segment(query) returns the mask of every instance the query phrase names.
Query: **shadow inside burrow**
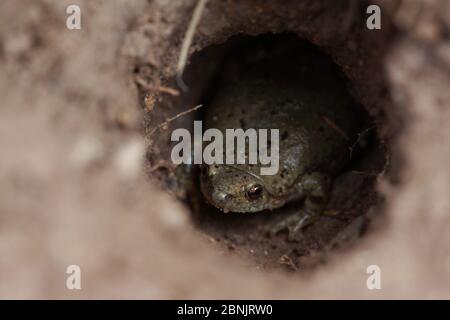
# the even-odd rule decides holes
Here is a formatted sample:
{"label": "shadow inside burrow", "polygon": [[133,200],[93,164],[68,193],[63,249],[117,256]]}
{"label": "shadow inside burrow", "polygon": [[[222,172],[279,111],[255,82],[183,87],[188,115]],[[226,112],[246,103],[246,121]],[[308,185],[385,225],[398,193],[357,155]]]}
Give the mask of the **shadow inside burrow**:
{"label": "shadow inside burrow", "polygon": [[[319,221],[303,230],[304,238],[301,242],[288,242],[286,233],[281,233],[274,237],[267,237],[267,228],[302,208],[303,201],[292,202],[277,210],[243,214],[239,213],[224,213],[206,202],[199,188],[199,167],[190,165],[174,166],[170,159],[171,149],[175,143],[170,141],[170,134],[176,128],[185,128],[193,133],[193,120],[202,120],[206,109],[214,96],[220,89],[220,75],[223,71],[222,67],[229,57],[239,55],[240,50],[265,42],[298,42],[303,46],[309,47],[329,62],[333,60],[318,48],[292,34],[280,34],[276,35],[248,36],[243,35],[235,36],[224,43],[207,47],[194,55],[184,74],[184,80],[189,86],[189,92],[182,92],[178,95],[166,95],[158,98],[155,108],[164,108],[164,113],[152,112],[148,122],[153,126],[178,113],[188,106],[203,105],[200,111],[189,113],[169,123],[164,131],[152,138],[152,146],[148,149],[147,156],[152,178],[156,178],[191,209],[193,224],[215,244],[239,256],[250,257],[258,268],[269,268],[283,266],[290,270],[301,270],[322,262],[322,258],[306,262],[301,260],[312,252],[319,252],[348,245],[340,242],[340,234],[353,224],[357,238],[364,234],[370,221],[366,216],[369,211],[380,206],[382,199],[376,190],[377,176],[385,171],[388,154],[388,144],[378,138],[376,126],[361,104],[355,100],[355,106],[359,112],[356,116],[361,123],[361,142],[354,148],[351,161],[341,173],[334,179],[331,198],[327,208],[328,215],[321,217]],[[352,84],[336,64],[336,71],[351,93]],[[167,80],[164,85],[170,88],[177,87],[176,77]]]}

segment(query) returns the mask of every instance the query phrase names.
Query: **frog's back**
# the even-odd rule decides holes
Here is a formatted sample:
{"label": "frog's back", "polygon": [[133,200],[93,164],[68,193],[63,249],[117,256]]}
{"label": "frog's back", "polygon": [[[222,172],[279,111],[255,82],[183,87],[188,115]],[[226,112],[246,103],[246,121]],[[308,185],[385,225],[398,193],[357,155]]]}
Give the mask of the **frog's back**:
{"label": "frog's back", "polygon": [[[278,45],[275,43],[249,49],[244,49],[239,58],[231,58],[224,68],[217,92],[207,110],[206,117],[206,126],[217,128],[223,131],[230,128],[279,129],[280,143],[280,168],[277,174],[270,176],[262,176],[267,185],[271,186],[272,192],[282,194],[288,190],[298,179],[304,173],[316,170],[333,175],[339,171],[349,158],[349,145],[353,142],[358,129],[353,102],[346,89],[345,82],[337,73],[333,64],[315,51],[301,45]],[[254,174],[259,174],[259,166],[239,165]]]}

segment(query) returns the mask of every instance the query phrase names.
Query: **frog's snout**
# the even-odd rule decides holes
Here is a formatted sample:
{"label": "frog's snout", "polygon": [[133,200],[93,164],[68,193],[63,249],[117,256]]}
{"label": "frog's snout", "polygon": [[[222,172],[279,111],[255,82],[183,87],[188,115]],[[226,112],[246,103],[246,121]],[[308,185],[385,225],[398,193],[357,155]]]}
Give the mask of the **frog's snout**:
{"label": "frog's snout", "polygon": [[214,182],[215,178],[218,172],[218,166],[212,166],[204,165],[201,169],[201,182],[202,190],[206,198],[215,206],[219,208],[224,208],[229,202],[233,197],[232,195],[221,189],[216,186]]}

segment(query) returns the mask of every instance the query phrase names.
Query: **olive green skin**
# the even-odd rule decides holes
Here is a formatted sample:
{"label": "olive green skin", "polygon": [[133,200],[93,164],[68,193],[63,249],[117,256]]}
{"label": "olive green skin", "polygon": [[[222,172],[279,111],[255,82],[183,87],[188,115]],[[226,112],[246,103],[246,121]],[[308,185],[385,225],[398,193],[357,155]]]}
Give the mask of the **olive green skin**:
{"label": "olive green skin", "polygon": [[[345,86],[345,80],[336,72],[334,64],[314,49],[295,41],[291,43],[284,41],[281,43],[269,42],[242,49],[239,54],[230,57],[225,65],[217,86],[217,90],[206,110],[204,121],[205,128],[218,128],[225,135],[225,129],[279,129],[279,169],[276,175],[260,175],[260,165],[204,165],[200,179],[202,193],[209,203],[226,212],[258,212],[263,210],[279,208],[288,202],[310,196],[316,196],[326,203],[330,190],[331,178],[337,175],[350,160],[350,149],[354,142],[358,127],[358,123],[354,103]],[[254,184],[263,185],[264,191],[258,199],[249,199],[245,191]],[[314,195],[314,189],[318,186],[320,190]]]}

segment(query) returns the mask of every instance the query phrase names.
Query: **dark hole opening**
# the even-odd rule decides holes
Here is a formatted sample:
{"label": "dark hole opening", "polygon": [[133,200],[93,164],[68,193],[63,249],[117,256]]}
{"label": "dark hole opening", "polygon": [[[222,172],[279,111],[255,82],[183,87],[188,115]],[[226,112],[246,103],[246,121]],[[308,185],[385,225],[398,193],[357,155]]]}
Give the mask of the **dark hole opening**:
{"label": "dark hole opening", "polygon": [[[303,208],[303,201],[291,202],[276,210],[253,213],[224,213],[207,203],[200,191],[199,185],[200,167],[194,166],[181,166],[171,175],[165,173],[161,178],[172,182],[165,185],[170,189],[184,189],[180,192],[176,190],[175,194],[182,196],[192,210],[192,220],[196,227],[209,236],[214,243],[240,256],[252,259],[258,268],[285,267],[290,270],[303,270],[321,263],[321,259],[307,259],[314,252],[326,252],[341,245],[338,240],[341,234],[355,224],[354,231],[360,236],[366,231],[368,222],[367,213],[380,204],[381,200],[375,188],[377,176],[384,170],[387,148],[377,137],[375,127],[364,108],[354,99],[358,121],[361,122],[360,143],[354,148],[351,160],[334,180],[331,198],[326,210],[327,215],[320,218],[318,222],[304,229],[304,239],[299,242],[288,242],[286,233],[281,233],[274,237],[268,237],[266,233],[267,227]],[[190,88],[190,92],[174,98],[169,98],[167,104],[174,110],[201,103],[205,106],[199,112],[180,119],[171,124],[171,129],[181,127],[192,129],[192,120],[202,120],[211,101],[220,89],[220,76],[224,72],[223,67],[229,57],[238,55],[242,47],[248,47],[276,39],[277,43],[296,41],[332,64],[348,91],[352,92],[352,84],[343,74],[338,66],[334,64],[331,58],[308,42],[290,34],[266,35],[254,37],[240,35],[233,37],[224,43],[207,47],[194,55],[184,75],[185,81]],[[284,140],[292,135],[293,131],[281,130],[279,139]],[[230,118],[236,116],[223,109],[223,117]],[[278,114],[278,110],[273,110],[268,117],[273,117]],[[323,131],[327,124],[323,124],[316,130]],[[248,126],[245,120],[240,119],[241,126]],[[242,108],[242,114],[245,118],[248,111]],[[180,183],[179,180],[187,179],[189,183]],[[174,86],[176,80],[172,79],[169,84]],[[325,142],[334,138],[327,136]],[[183,179],[180,178],[179,172],[183,172]],[[289,99],[286,104],[293,103]]]}

